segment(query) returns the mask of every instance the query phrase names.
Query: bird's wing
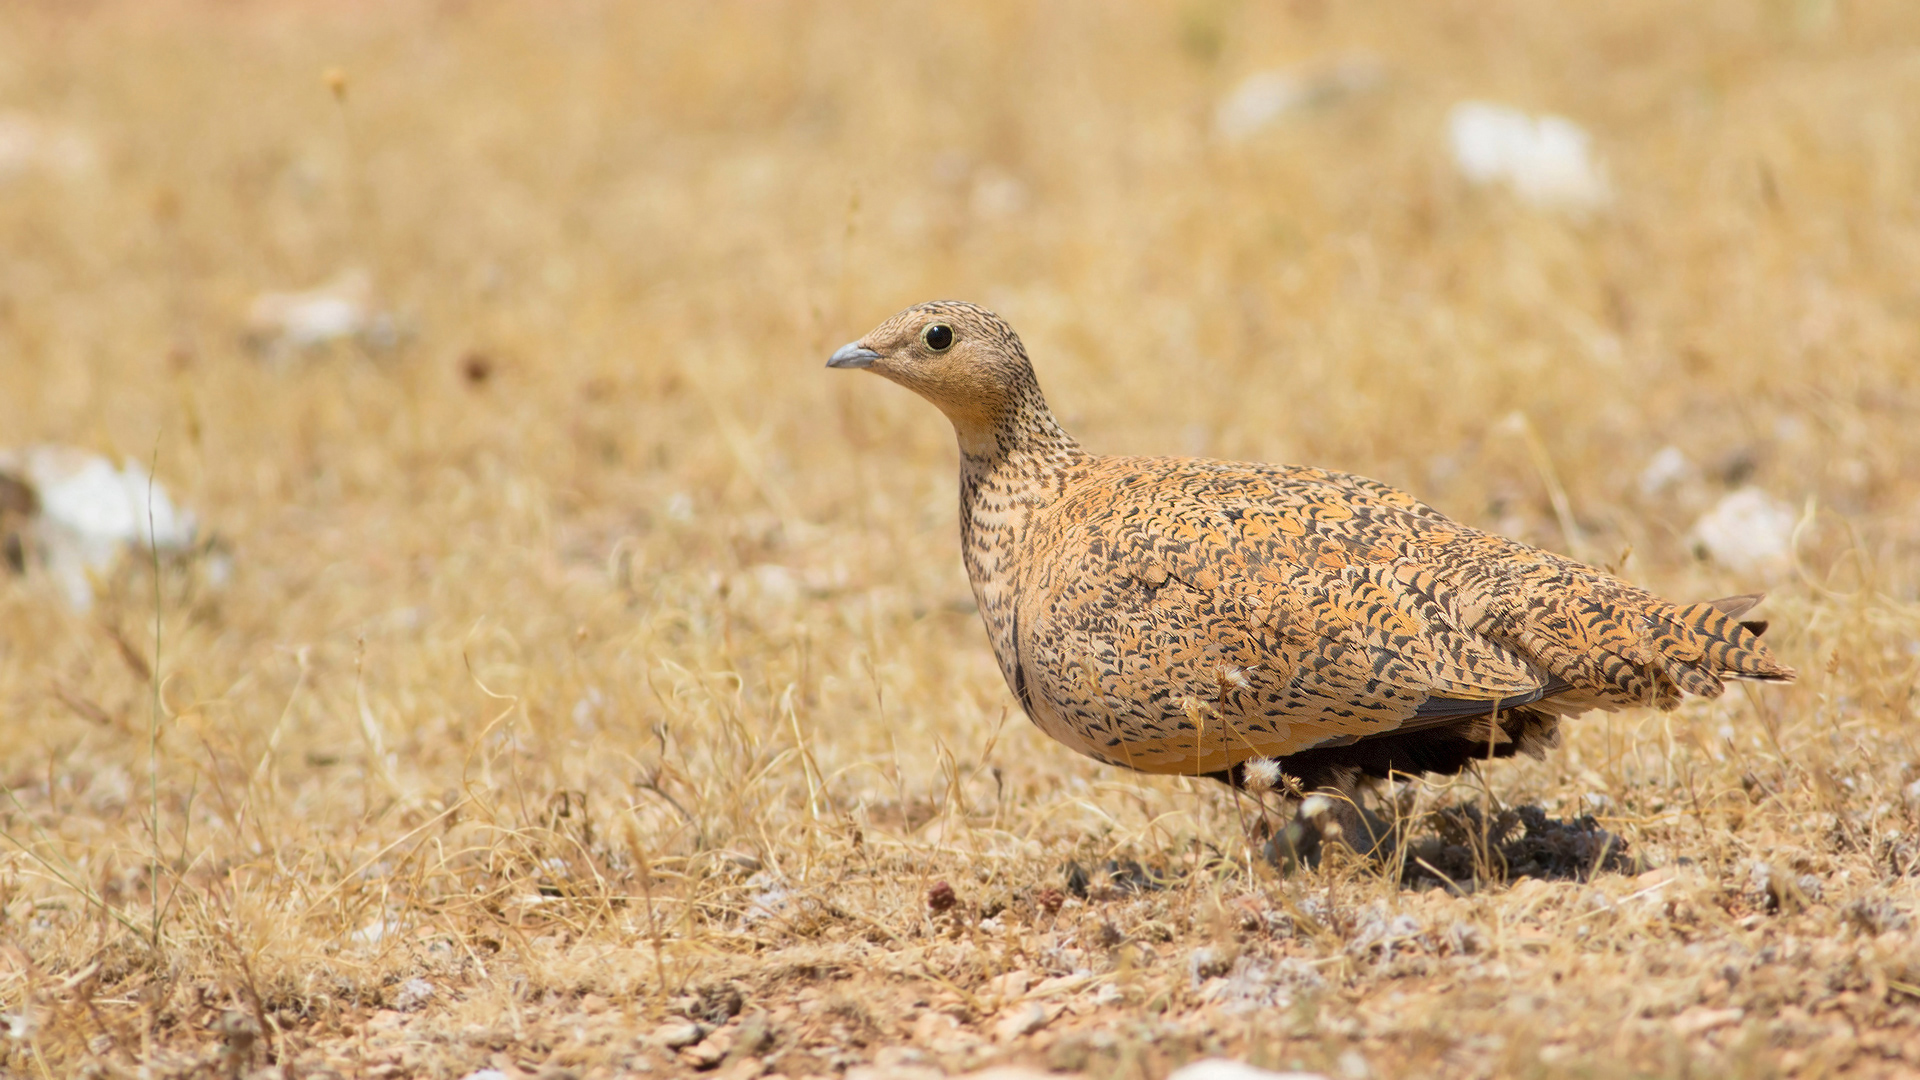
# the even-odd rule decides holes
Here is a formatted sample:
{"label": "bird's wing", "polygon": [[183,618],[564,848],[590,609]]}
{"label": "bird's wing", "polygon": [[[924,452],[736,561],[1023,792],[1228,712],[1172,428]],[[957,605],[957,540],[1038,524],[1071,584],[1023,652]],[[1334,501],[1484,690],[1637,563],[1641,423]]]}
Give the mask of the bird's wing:
{"label": "bird's wing", "polygon": [[1128,506],[1112,514],[1091,501],[1065,507],[1037,551],[1036,573],[1022,606],[1032,676],[1047,702],[1072,718],[1132,717],[1138,725],[1112,736],[1128,742],[1169,725],[1180,729],[1179,710],[1231,720],[1258,753],[1281,756],[1337,737],[1363,738],[1414,725],[1449,722],[1539,700],[1565,687],[1521,649],[1459,625],[1432,592],[1433,569],[1409,553],[1403,539],[1411,524],[1449,523],[1405,497],[1398,504],[1333,484],[1331,496],[1313,473],[1304,486],[1228,480],[1211,471],[1169,493],[1148,477],[1127,476]]}
{"label": "bird's wing", "polygon": [[1723,676],[1776,679],[1792,677],[1734,617],[1711,603],[1680,607],[1578,562],[1457,524],[1408,496],[1371,481],[1313,470],[1210,463],[1121,463],[1113,476],[1062,502],[1040,546],[1027,617],[1045,669],[1073,672],[1048,682],[1090,713],[1129,707],[1123,699],[1144,685],[1160,700],[1200,701],[1274,730],[1264,753],[1286,753],[1325,738],[1366,737],[1529,704],[1560,713],[1645,703],[1669,708],[1683,692],[1717,695]]}
{"label": "bird's wing", "polygon": [[[1315,472],[1301,481],[1311,496],[1341,506],[1331,521],[1323,512],[1324,530],[1359,558],[1392,559],[1400,591],[1422,606],[1438,611],[1448,629],[1514,652],[1551,681],[1543,690],[1549,712],[1646,705],[1670,709],[1685,694],[1713,697],[1722,692],[1724,677],[1784,681],[1794,676],[1757,640],[1766,623],[1738,620],[1760,597],[1742,596],[1680,606],[1596,568],[1556,554],[1459,525],[1431,510],[1369,480]],[[1439,639],[1434,643],[1442,653],[1459,643]]]}

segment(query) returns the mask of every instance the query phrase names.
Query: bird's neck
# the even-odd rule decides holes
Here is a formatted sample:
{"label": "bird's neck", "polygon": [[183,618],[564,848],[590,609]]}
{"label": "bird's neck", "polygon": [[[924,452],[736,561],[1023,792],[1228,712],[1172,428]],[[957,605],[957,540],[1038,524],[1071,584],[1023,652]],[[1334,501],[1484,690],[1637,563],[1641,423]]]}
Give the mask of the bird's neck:
{"label": "bird's neck", "polygon": [[1053,463],[1066,466],[1084,455],[1076,441],[1059,425],[1030,373],[1003,391],[1005,397],[980,412],[949,410],[961,451],[963,476],[975,475],[984,477],[1012,466],[1022,468]]}
{"label": "bird's neck", "polygon": [[1057,423],[1036,391],[1019,408],[1006,411],[996,422],[971,431],[956,423],[961,449],[960,521],[962,554],[979,608],[1002,666],[1012,684],[1015,617],[1013,608],[1024,538],[1032,518],[1064,493],[1072,476],[1089,458]]}
{"label": "bird's neck", "polygon": [[1006,407],[992,415],[973,422],[954,420],[961,454],[961,481],[964,510],[978,498],[1001,494],[1014,502],[1029,508],[1047,503],[1057,493],[1061,480],[1087,457],[1077,442],[1059,425],[1036,387],[1020,387]]}

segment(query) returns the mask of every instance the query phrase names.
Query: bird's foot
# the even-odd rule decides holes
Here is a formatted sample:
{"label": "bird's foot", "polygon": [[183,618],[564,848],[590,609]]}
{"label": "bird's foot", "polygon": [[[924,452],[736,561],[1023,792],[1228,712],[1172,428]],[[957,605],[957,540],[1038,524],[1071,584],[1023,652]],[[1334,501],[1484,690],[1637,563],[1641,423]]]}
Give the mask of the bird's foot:
{"label": "bird's foot", "polygon": [[1302,867],[1317,867],[1328,845],[1338,845],[1359,856],[1381,863],[1390,859],[1398,848],[1399,837],[1393,823],[1371,811],[1356,796],[1322,792],[1309,796],[1291,821],[1266,841],[1263,855],[1284,874],[1290,874]]}

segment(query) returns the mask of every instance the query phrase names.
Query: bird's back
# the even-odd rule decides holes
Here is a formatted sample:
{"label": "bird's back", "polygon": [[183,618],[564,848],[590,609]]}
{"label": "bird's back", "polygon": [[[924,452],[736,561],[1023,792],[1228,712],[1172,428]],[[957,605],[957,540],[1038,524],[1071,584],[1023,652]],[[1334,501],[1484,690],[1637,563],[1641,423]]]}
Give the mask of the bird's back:
{"label": "bird's back", "polygon": [[1057,738],[1103,760],[1156,772],[1214,773],[1253,757],[1278,757],[1418,731],[1425,740],[1508,742],[1525,734],[1486,719],[1496,709],[1543,719],[1550,739],[1552,716],[1638,704],[1671,707],[1684,692],[1713,696],[1728,676],[1781,680],[1792,676],[1732,614],[1712,605],[1677,606],[1590,566],[1457,524],[1410,496],[1372,480],[1323,470],[1194,459],[1086,457],[1056,476],[1020,481],[1043,486],[1004,561],[1014,618],[993,637],[1010,681],[1035,722]]}

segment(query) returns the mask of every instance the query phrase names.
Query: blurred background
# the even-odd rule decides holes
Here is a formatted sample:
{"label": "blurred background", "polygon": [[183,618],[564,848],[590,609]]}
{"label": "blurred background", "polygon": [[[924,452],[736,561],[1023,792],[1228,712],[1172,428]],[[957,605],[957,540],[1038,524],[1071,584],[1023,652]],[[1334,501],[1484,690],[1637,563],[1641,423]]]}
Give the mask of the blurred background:
{"label": "blurred background", "polygon": [[[1048,743],[1013,710],[978,623],[956,550],[956,453],[942,417],[896,386],[822,368],[827,354],[907,303],[951,297],[990,305],[1022,332],[1057,414],[1091,451],[1193,454],[1322,465],[1398,484],[1464,521],[1606,565],[1678,599],[1769,589],[1776,647],[1808,677],[1759,730],[1746,697],[1576,725],[1564,754],[1496,772],[1507,795],[1568,802],[1695,766],[1713,772],[1723,736],[1785,760],[1777,724],[1903,737],[1912,705],[1920,558],[1920,7],[1903,0],[1727,0],[1593,3],[1180,0],[1147,3],[161,3],[11,3],[0,9],[0,478],[10,570],[0,570],[0,773],[9,827],[114,903],[148,903],[155,844],[187,880],[220,866],[257,933],[298,924],[312,939],[260,946],[287,970],[411,903],[357,885],[277,908],[290,877],[332,882],[435,815],[506,831],[406,887],[421,897],[527,892],[557,858],[628,888],[643,856],[703,889],[702,851],[795,852],[849,821],[902,835],[954,813],[1027,852],[1157,850],[1238,836],[1230,807],[1175,780],[1123,778]],[[535,850],[564,792],[597,807],[600,846]],[[15,849],[0,865],[22,897],[61,888]],[[1874,783],[1898,792],[1897,753]]]}

